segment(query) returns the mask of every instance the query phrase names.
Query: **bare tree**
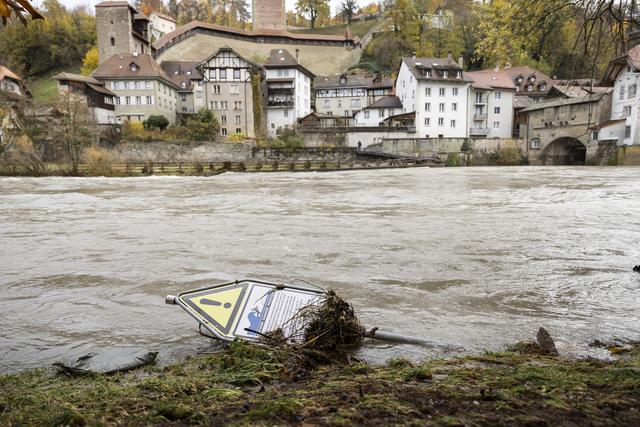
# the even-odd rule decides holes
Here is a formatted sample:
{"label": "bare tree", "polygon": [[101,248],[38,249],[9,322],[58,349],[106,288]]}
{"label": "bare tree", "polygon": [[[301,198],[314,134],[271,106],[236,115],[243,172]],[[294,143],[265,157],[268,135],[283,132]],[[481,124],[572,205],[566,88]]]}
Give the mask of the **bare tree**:
{"label": "bare tree", "polygon": [[72,173],[78,176],[80,157],[83,148],[91,142],[95,134],[95,131],[87,105],[85,101],[75,96],[68,94],[62,94],[58,99],[52,110],[51,114],[53,121],[50,131],[50,140],[54,145],[59,144],[60,149],[66,156],[71,163],[72,167]]}
{"label": "bare tree", "polygon": [[2,20],[2,24],[6,25],[9,17],[10,18],[13,13],[21,20],[24,25],[28,24],[24,14],[27,13],[34,19],[44,19],[31,4],[31,2],[27,0],[0,0],[0,16]]}
{"label": "bare tree", "polygon": [[358,4],[357,0],[343,0],[341,7],[342,14],[348,24],[351,24],[352,19],[357,9],[358,5]]}

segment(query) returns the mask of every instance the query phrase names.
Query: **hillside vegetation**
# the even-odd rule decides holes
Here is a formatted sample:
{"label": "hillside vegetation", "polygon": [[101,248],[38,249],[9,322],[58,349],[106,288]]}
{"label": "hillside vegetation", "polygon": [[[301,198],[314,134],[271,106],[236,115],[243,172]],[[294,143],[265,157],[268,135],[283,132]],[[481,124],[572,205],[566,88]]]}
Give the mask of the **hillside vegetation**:
{"label": "hillside vegetation", "polygon": [[291,29],[290,32],[295,33],[325,35],[344,35],[348,27],[351,30],[353,35],[360,38],[364,37],[368,32],[381,22],[381,19],[372,19],[370,20],[360,21],[349,24],[341,24],[312,28],[300,29]]}

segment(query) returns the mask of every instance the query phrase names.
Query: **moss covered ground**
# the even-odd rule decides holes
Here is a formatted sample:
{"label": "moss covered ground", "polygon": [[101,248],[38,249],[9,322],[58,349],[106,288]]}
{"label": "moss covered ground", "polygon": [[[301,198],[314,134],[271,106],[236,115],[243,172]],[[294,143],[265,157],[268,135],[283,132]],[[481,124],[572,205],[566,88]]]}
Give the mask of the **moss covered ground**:
{"label": "moss covered ground", "polygon": [[34,371],[0,377],[0,425],[198,424],[231,425],[508,425],[526,426],[640,425],[640,347],[634,346],[617,352],[615,361],[587,360],[570,360],[526,353],[526,345],[505,351],[451,359],[428,360],[418,365],[403,359],[390,360],[385,366],[372,366],[356,361],[337,365],[301,366],[285,351],[237,342],[219,353],[194,356],[180,363],[165,367],[150,366],[126,373],[69,378],[58,376],[48,371]]}

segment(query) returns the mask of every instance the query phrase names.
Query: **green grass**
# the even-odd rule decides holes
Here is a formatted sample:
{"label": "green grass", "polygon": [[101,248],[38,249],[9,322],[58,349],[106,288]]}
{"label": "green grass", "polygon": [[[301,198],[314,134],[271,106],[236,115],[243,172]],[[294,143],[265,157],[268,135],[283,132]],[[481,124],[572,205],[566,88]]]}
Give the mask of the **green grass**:
{"label": "green grass", "polygon": [[[318,27],[313,29],[289,30],[293,33],[328,35],[343,35],[348,26],[347,24],[336,25],[323,27]],[[372,20],[354,22],[349,26],[354,36],[362,38],[373,28],[380,22],[377,18]]]}
{"label": "green grass", "polygon": [[46,103],[54,101],[58,93],[57,81],[51,78],[55,75],[62,71],[79,74],[80,72],[80,65],[69,69],[55,71],[46,76],[29,79],[25,83],[33,96],[33,101],[37,103]]}
{"label": "green grass", "polygon": [[519,425],[640,425],[640,349],[637,345],[621,354],[617,361],[571,360],[510,351],[489,353],[461,358],[430,360],[416,364],[404,359],[391,360],[386,366],[371,366],[361,362],[316,367],[302,366],[301,359],[283,349],[275,349],[237,342],[216,354],[195,356],[175,365],[162,368],[150,366],[125,374],[96,375],[74,378],[58,377],[41,370],[0,377],[0,425],[104,425],[117,424],[138,425],[155,423],[237,425]]}

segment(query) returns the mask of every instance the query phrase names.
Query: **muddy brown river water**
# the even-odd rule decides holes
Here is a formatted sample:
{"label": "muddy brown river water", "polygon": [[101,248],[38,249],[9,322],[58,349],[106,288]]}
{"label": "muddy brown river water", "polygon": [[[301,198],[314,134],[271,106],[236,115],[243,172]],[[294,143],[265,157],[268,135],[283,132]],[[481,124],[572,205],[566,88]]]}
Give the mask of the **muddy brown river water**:
{"label": "muddy brown river water", "polygon": [[[0,178],[0,371],[13,371],[42,365],[98,348],[131,346],[158,349],[165,360],[208,348],[208,341],[196,334],[196,323],[178,307],[164,305],[165,294],[240,278],[286,281],[304,280],[337,291],[351,302],[368,327],[462,345],[469,351],[491,350],[530,336],[543,324],[556,337],[561,353],[586,355],[588,341],[613,337],[640,338],[640,276],[631,269],[640,262],[640,168],[532,168],[387,169],[383,170],[329,173],[226,174],[212,178],[162,177],[123,179],[95,178]],[[363,357],[374,362],[403,353],[419,359],[431,351],[415,347],[374,345],[362,350]]]}

